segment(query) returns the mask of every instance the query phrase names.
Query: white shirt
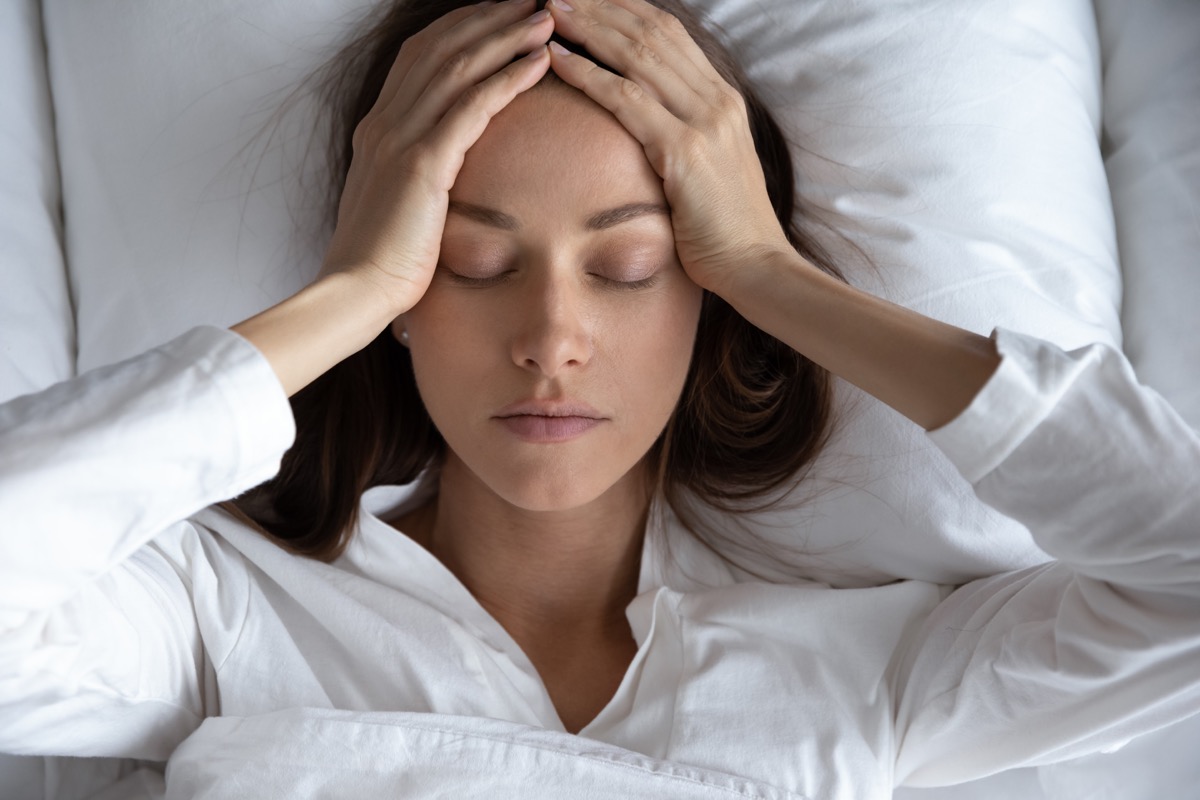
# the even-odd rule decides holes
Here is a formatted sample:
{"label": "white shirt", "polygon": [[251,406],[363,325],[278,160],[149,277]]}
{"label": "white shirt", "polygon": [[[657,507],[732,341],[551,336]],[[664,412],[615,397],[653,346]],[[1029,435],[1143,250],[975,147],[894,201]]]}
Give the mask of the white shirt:
{"label": "white shirt", "polygon": [[[663,761],[735,776],[810,798],[887,798],[895,785],[940,785],[1097,751],[1200,711],[1200,440],[1159,397],[1138,385],[1122,355],[1100,344],[1068,354],[1034,338],[996,331],[1002,365],[968,410],[931,436],[989,504],[1024,523],[1059,562],[975,582],[959,590],[911,580],[863,590],[759,583],[718,559],[669,521],[646,528],[638,595],[626,610],[639,650],[613,699],[578,736]],[[420,713],[505,721],[557,733],[564,730],[542,682],[519,646],[436,558],[379,519],[391,491],[367,492],[359,526],[345,554],[331,564],[295,557],[210,505],[271,478],[295,433],[289,404],[266,360],[231,331],[204,326],[136,358],[0,405],[0,752],[165,759],[210,716],[270,720],[286,740],[288,709]],[[667,539],[678,566],[663,561],[658,548]]]}

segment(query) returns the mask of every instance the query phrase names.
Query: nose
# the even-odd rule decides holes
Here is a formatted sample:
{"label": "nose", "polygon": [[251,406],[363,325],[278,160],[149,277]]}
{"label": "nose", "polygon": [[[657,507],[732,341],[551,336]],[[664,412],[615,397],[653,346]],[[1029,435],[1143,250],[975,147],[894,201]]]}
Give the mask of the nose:
{"label": "nose", "polygon": [[593,342],[582,293],[573,278],[566,276],[545,276],[538,280],[532,281],[521,299],[521,306],[513,310],[520,320],[512,344],[512,357],[515,364],[524,369],[534,371],[548,377],[557,377],[565,371],[583,367],[589,362],[593,352]]}

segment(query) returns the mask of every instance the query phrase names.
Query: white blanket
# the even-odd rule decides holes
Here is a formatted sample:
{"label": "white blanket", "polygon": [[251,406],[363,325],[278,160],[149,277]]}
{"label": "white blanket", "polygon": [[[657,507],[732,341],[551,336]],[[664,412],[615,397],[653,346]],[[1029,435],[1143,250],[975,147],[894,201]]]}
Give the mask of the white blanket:
{"label": "white blanket", "polygon": [[487,718],[421,713],[368,713],[320,709],[292,709],[258,716],[208,718],[174,753],[167,765],[165,797],[192,800],[296,798],[341,798],[417,797],[428,798],[504,798],[594,800],[804,800],[801,795],[728,774],[650,758],[618,747],[559,732]]}

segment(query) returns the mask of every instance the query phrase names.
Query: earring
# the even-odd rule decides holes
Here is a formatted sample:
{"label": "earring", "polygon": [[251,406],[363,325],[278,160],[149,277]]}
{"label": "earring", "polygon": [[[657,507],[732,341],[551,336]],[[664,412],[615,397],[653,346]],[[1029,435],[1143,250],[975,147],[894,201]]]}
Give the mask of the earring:
{"label": "earring", "polygon": [[403,346],[408,347],[410,343],[409,334],[407,330],[402,330],[399,334],[399,341]]}

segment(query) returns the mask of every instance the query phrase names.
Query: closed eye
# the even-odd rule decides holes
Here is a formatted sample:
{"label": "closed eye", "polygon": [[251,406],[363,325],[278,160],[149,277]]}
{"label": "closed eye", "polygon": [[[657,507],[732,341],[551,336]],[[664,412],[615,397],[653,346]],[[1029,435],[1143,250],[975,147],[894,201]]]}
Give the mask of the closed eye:
{"label": "closed eye", "polygon": [[[439,271],[451,282],[460,286],[475,288],[485,288],[499,285],[508,281],[516,274],[516,270],[504,270],[494,274],[477,277],[461,274],[443,265],[439,265]],[[621,280],[598,273],[589,273],[589,279],[603,288],[615,290],[632,291],[650,288],[658,282],[660,273],[656,272],[643,278],[632,280]]]}
{"label": "closed eye", "polygon": [[501,284],[506,281],[515,273],[511,270],[502,271],[496,274],[483,277],[471,277],[457,273],[450,269],[443,267],[441,271],[453,283],[462,286],[478,288],[484,288]]}
{"label": "closed eye", "polygon": [[644,278],[632,281],[625,281],[617,280],[600,275],[594,275],[593,278],[606,287],[616,290],[625,290],[630,291],[650,288],[658,282],[658,275],[657,273]]}

